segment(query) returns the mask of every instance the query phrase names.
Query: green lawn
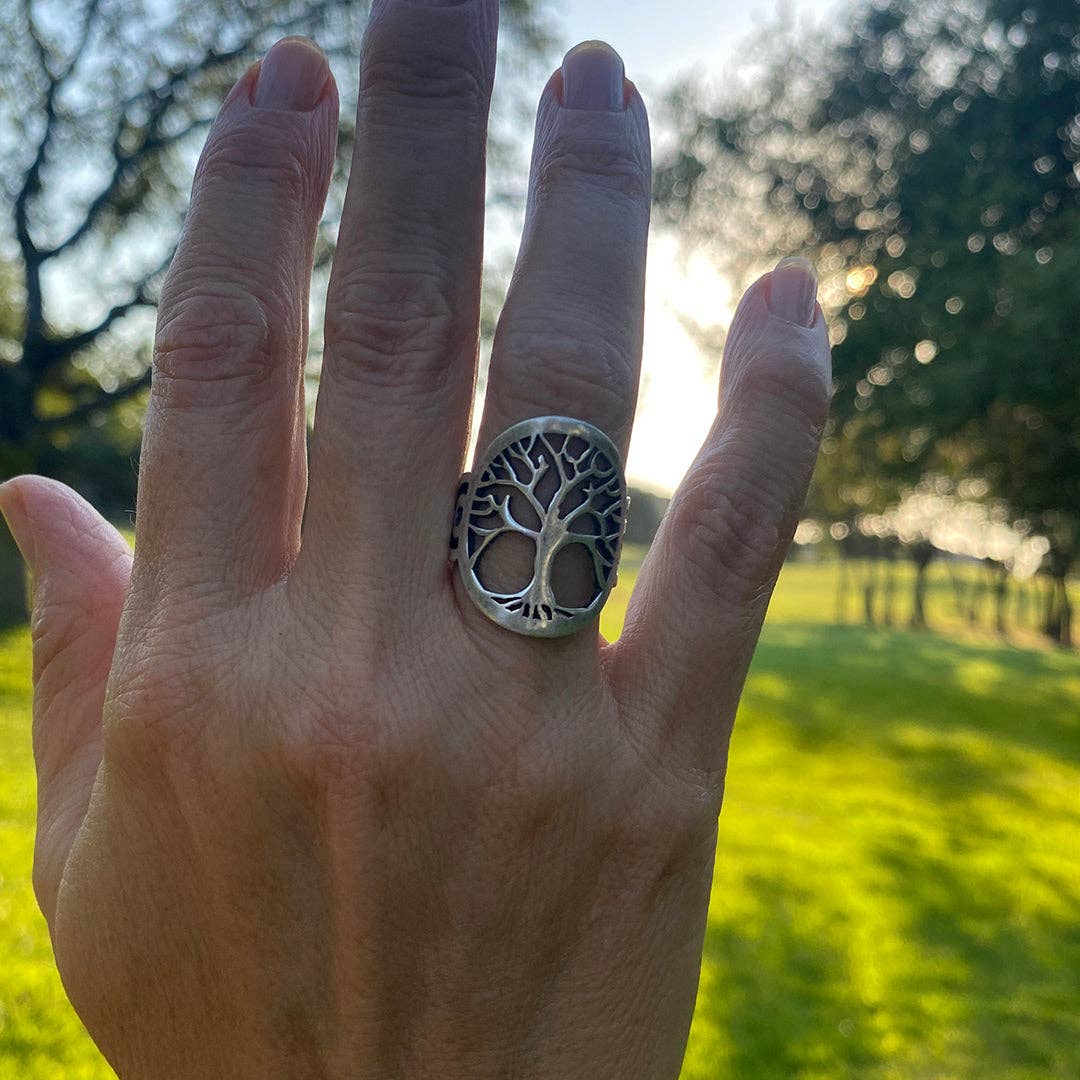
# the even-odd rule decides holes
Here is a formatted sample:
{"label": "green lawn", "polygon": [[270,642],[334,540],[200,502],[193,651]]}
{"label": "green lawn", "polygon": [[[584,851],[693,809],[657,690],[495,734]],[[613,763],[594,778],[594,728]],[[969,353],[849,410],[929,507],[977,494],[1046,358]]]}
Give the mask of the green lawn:
{"label": "green lawn", "polygon": [[[746,692],[733,748],[699,1002],[684,1076],[687,1080],[817,1078],[976,1080],[1076,1080],[1080,1065],[1080,654],[1021,648],[964,630],[962,638],[829,625],[835,610],[835,570],[801,563],[785,570]],[[48,942],[29,887],[33,793],[28,727],[28,649],[24,632],[0,637],[0,1078],[74,1080],[111,1076],[72,1016],[51,966]],[[931,621],[956,630],[967,619],[952,611],[948,579],[940,574],[931,597]],[[616,634],[633,574],[631,565],[605,616],[605,631]]]}

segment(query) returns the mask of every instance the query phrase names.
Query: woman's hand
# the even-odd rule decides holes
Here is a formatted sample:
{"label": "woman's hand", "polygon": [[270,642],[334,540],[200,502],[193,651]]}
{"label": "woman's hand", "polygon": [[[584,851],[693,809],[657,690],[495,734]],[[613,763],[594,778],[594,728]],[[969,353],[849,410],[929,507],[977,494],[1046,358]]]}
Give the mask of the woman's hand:
{"label": "woman's hand", "polygon": [[[3,486],[0,501],[34,574],[35,737],[41,803],[34,881],[69,997],[120,1078],[296,1078],[676,1077],[695,998],[729,732],[755,640],[807,487],[829,393],[828,340],[808,267],[786,262],[745,294],[728,337],[717,420],[643,567],[621,641],[605,646],[594,628],[557,641],[520,637],[490,622],[471,604],[448,565],[448,539],[474,387],[481,266],[486,118],[495,58],[496,0],[376,0],[364,43],[355,158],[329,293],[322,380],[308,462],[302,385],[313,242],[334,158],[338,98],[322,54],[300,39],[282,42],[240,80],[223,106],[199,164],[185,231],[162,296],[141,471],[134,568],[124,541],[73,493],[50,481],[22,477]],[[650,179],[646,110],[613,51],[596,43],[573,51],[540,100],[526,233],[495,347],[479,444],[523,418],[563,413],[600,426],[626,453],[638,379]]]}

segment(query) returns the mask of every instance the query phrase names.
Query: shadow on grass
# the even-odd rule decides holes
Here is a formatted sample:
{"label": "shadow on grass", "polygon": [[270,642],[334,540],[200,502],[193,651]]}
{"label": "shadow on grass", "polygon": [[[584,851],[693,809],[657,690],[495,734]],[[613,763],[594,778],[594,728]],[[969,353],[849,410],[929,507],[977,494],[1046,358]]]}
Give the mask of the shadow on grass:
{"label": "shadow on grass", "polygon": [[[893,888],[902,899],[906,913],[904,933],[916,959],[898,989],[915,1001],[946,999],[988,1070],[996,1063],[1020,1064],[1047,1077],[1069,1075],[1063,1055],[1069,1055],[1074,1069],[1080,1033],[1077,1009],[1079,994],[1072,965],[1080,950],[1080,923],[1068,914],[1068,902],[1057,912],[1024,903],[1022,892],[995,870],[981,872],[971,860],[962,861],[924,850],[916,838],[900,832],[896,839],[881,845],[876,854],[878,862],[892,877]],[[1032,878],[1030,867],[1017,868],[1019,874]],[[913,1025],[908,1036],[918,1038],[921,1030]]]}
{"label": "shadow on grass", "polygon": [[850,929],[840,920],[827,927],[806,917],[820,906],[817,898],[784,880],[753,873],[745,881],[754,898],[754,911],[739,920],[711,921],[705,941],[702,983],[694,1030],[700,1053],[693,1076],[754,1080],[780,1080],[801,1075],[810,1066],[826,1067],[840,1058],[856,1071],[870,1065],[875,1059],[874,1044],[865,1036],[869,1029],[867,1008],[847,977],[846,938]]}
{"label": "shadow on grass", "polygon": [[[754,663],[746,697],[752,702],[759,694],[779,706],[792,735],[812,747],[822,738],[867,741],[896,746],[913,727],[950,737],[966,734],[995,737],[1001,746],[1049,753],[1062,761],[1080,764],[1080,665],[1074,655],[958,643],[933,635],[816,625],[769,628],[763,636]],[[969,761],[959,767],[971,773],[978,763]],[[954,778],[950,773],[946,787],[951,787]]]}
{"label": "shadow on grass", "polygon": [[734,876],[726,883],[722,840],[695,1030],[696,1055],[686,1073],[695,1078],[775,1078],[1074,1078],[1080,1073],[1080,882],[1074,863],[1080,846],[1080,662],[1073,656],[958,643],[926,635],[802,624],[767,628],[753,664],[733,751],[727,845]]}

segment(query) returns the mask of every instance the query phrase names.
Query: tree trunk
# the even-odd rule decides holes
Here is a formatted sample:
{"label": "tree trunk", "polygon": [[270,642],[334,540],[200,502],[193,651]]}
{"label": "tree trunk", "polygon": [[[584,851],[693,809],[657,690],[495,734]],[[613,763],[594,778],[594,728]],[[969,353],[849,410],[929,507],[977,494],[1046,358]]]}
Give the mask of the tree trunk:
{"label": "tree trunk", "polygon": [[915,577],[913,581],[911,627],[915,629],[923,629],[927,628],[926,607],[926,593],[928,581],[928,570],[937,550],[928,541],[921,541],[912,545],[910,550],[915,569]]}
{"label": "tree trunk", "polygon": [[1066,648],[1072,646],[1072,608],[1068,590],[1067,576],[1054,575],[1048,604],[1045,628],[1046,634],[1059,645]]}
{"label": "tree trunk", "polygon": [[1002,636],[1007,636],[1007,607],[1009,592],[1008,586],[1009,582],[1009,569],[1003,564],[999,564],[995,571],[996,575],[994,584],[995,606],[995,624],[996,632]]}
{"label": "tree trunk", "polygon": [[1029,586],[1027,582],[1020,582],[1013,591],[1015,599],[1014,608],[1014,620],[1017,626],[1023,628],[1026,624],[1028,619],[1029,595]]}
{"label": "tree trunk", "polygon": [[948,562],[950,580],[952,587],[955,613],[959,617],[963,616],[965,609],[965,601],[967,589],[967,584],[963,581],[958,560],[951,557]]}
{"label": "tree trunk", "polygon": [[882,622],[885,627],[892,627],[894,623],[896,588],[896,566],[895,551],[887,549],[884,556],[884,565],[883,570],[884,578],[882,590]]}
{"label": "tree trunk", "polygon": [[975,578],[969,589],[968,596],[968,607],[967,616],[969,624],[976,625],[980,622],[982,602],[987,589],[987,578],[985,569],[980,563],[975,566]]}
{"label": "tree trunk", "polygon": [[1049,576],[1051,580],[1047,606],[1047,615],[1045,629],[1048,636],[1059,645],[1063,647],[1072,647],[1072,607],[1068,589],[1068,578],[1076,557],[1072,549],[1051,549],[1048,561]]}
{"label": "tree trunk", "polygon": [[857,549],[858,557],[855,564],[858,568],[859,577],[858,586],[861,590],[862,598],[863,617],[866,624],[872,626],[877,624],[877,606],[880,583],[879,576],[881,561],[879,544],[874,537],[860,537]]}
{"label": "tree trunk", "polygon": [[871,626],[875,625],[875,602],[876,584],[873,579],[868,577],[863,584],[863,602],[864,620],[866,624]]}
{"label": "tree trunk", "polygon": [[0,523],[0,630],[25,623],[28,617],[27,598],[27,582],[22,558],[6,526]]}
{"label": "tree trunk", "polygon": [[842,542],[838,547],[838,562],[836,604],[836,623],[842,625],[846,622],[847,608],[847,602],[850,580],[850,574],[849,557]]}

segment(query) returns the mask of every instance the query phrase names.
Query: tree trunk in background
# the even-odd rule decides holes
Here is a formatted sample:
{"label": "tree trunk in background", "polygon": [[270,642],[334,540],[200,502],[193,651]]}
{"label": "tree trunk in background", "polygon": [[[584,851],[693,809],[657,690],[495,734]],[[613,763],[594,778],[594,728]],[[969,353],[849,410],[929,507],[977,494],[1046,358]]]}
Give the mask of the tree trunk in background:
{"label": "tree trunk in background", "polygon": [[892,627],[895,621],[894,617],[896,590],[896,553],[894,548],[891,544],[885,548],[884,557],[884,578],[882,590],[882,624],[886,627]]}
{"label": "tree trunk in background", "polygon": [[982,565],[977,565],[975,569],[975,578],[968,591],[968,603],[967,618],[970,625],[977,625],[980,621],[982,602],[988,586],[986,570]]}
{"label": "tree trunk in background", "polygon": [[27,584],[23,561],[10,533],[4,524],[0,521],[0,630],[25,623],[28,617],[27,602]]}
{"label": "tree trunk in background", "polygon": [[844,544],[842,541],[838,546],[838,564],[835,621],[842,626],[846,621],[848,592],[850,585],[850,560]]}
{"label": "tree trunk in background", "polygon": [[1054,637],[1053,625],[1055,616],[1056,592],[1056,585],[1053,578],[1047,575],[1046,580],[1047,585],[1045,594],[1043,598],[1042,619],[1042,631],[1049,636]]}
{"label": "tree trunk in background", "polygon": [[950,580],[952,587],[955,613],[957,617],[963,617],[965,610],[965,599],[968,585],[963,580],[957,559],[951,557],[948,562]]}
{"label": "tree trunk in background", "polygon": [[854,565],[857,569],[858,576],[857,581],[862,597],[863,618],[866,625],[873,626],[877,624],[877,604],[880,585],[879,575],[881,567],[881,547],[877,538],[870,536],[856,536],[854,552],[857,556]]}
{"label": "tree trunk in background", "polygon": [[877,573],[878,561],[872,551],[862,561],[863,580],[862,585],[863,614],[865,623],[870,626],[876,625],[876,603],[878,587]]}
{"label": "tree trunk in background", "polygon": [[1002,636],[1006,636],[1008,631],[1007,624],[1007,606],[1009,594],[1009,569],[1003,564],[998,564],[995,569],[994,593],[995,601],[995,628],[997,633]]}
{"label": "tree trunk in background", "polygon": [[1044,628],[1045,632],[1054,642],[1063,647],[1072,647],[1072,608],[1067,585],[1067,577],[1055,575],[1052,581],[1051,590],[1048,599],[1046,622]]}
{"label": "tree trunk in background", "polygon": [[1013,592],[1015,598],[1014,609],[1014,621],[1018,627],[1022,628],[1027,624],[1029,601],[1029,585],[1025,582],[1019,582]]}
{"label": "tree trunk in background", "polygon": [[1068,580],[1075,558],[1072,551],[1063,550],[1059,548],[1050,552],[1048,559],[1048,567],[1051,583],[1047,601],[1047,616],[1045,622],[1045,633],[1061,647],[1072,647],[1072,607],[1068,589]]}
{"label": "tree trunk in background", "polygon": [[928,541],[919,541],[910,547],[911,558],[915,567],[915,576],[913,581],[911,627],[917,629],[925,629],[927,625],[925,600],[928,581],[928,570],[937,550]]}

